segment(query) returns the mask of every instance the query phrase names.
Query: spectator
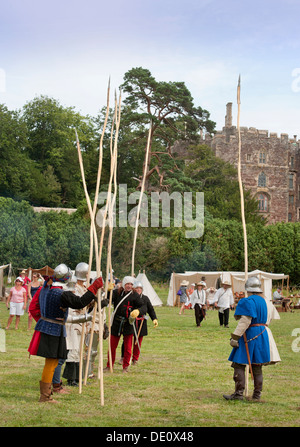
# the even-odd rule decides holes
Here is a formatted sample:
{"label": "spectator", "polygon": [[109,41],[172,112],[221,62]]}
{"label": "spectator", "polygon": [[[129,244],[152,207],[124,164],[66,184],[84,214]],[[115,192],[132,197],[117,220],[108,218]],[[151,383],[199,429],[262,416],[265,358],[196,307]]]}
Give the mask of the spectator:
{"label": "spectator", "polygon": [[232,292],[231,288],[231,284],[227,281],[223,281],[221,284],[222,287],[218,289],[215,295],[215,304],[218,308],[219,314],[218,313],[219,317],[220,326],[224,326],[223,325],[227,328],[229,327],[228,322],[229,324],[229,312],[233,307],[234,301]]}
{"label": "spectator", "polygon": [[10,329],[9,328],[12,322],[14,316],[16,316],[15,329],[18,329],[20,318],[24,313],[26,306],[27,299],[27,295],[26,291],[23,286],[23,279],[19,276],[15,281],[15,286],[11,288],[9,295],[7,299],[6,305],[10,310],[10,314],[7,325],[6,329]]}
{"label": "spectator", "polygon": [[32,299],[37,290],[41,287],[40,276],[38,273],[34,272],[32,276],[32,281],[28,284],[27,291],[27,303],[26,312],[28,312],[28,330],[32,329],[31,328],[32,322],[32,318],[33,318],[29,311],[29,306]]}
{"label": "spectator", "polygon": [[[180,302],[181,306],[179,314],[180,315],[184,313],[185,306],[188,301],[190,298],[187,287],[188,287],[189,283],[189,282],[185,280],[181,283],[180,287],[179,291],[180,291]],[[177,293],[179,294],[179,292]]]}

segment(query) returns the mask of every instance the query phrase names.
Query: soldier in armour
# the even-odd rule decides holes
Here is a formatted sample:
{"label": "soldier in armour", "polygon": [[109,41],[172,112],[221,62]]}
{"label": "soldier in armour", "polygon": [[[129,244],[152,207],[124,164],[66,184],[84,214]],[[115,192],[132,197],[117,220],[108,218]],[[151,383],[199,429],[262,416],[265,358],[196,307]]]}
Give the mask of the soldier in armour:
{"label": "soldier in armour", "polygon": [[231,366],[234,368],[234,372],[233,379],[235,383],[235,390],[233,394],[229,395],[222,395],[227,400],[243,400],[243,395],[245,387],[245,368],[248,363],[254,382],[254,388],[252,400],[256,401],[260,400],[263,384],[263,377],[262,366],[280,362],[280,357],[272,333],[269,328],[271,320],[280,318],[278,313],[271,301],[264,299],[259,278],[253,276],[246,281],[245,288],[249,296],[241,299],[236,308],[234,317],[238,320],[238,324],[235,330],[231,335],[230,344],[233,348],[228,360],[232,362]]}
{"label": "soldier in armour", "polygon": [[[66,336],[65,324],[68,314],[68,308],[81,309],[85,307],[95,299],[98,289],[103,287],[103,282],[101,277],[97,278],[88,288],[87,292],[82,297],[76,296],[72,291],[64,291],[61,287],[62,284],[66,284],[71,277],[72,271],[64,264],[60,264],[55,268],[53,276],[46,279],[42,288],[37,291],[30,305],[29,309],[33,317],[37,322],[33,336],[28,349],[30,355],[37,355],[45,358],[45,364],[40,382],[40,402],[55,402],[52,397],[51,386],[54,371],[58,364],[59,359],[67,359]],[[103,300],[101,304],[103,307],[107,305],[107,300]]]}

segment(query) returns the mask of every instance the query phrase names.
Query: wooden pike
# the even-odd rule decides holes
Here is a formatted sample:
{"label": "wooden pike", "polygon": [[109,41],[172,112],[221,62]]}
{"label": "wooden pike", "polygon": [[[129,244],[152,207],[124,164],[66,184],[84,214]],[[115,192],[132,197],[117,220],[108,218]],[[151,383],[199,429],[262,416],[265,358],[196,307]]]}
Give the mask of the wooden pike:
{"label": "wooden pike", "polygon": [[[109,113],[110,80],[109,78],[107,93],[107,102],[106,113],[99,145],[99,161],[97,178],[95,195],[93,207],[93,221],[95,221],[99,192],[101,175],[102,171],[103,149],[103,141],[107,124]],[[88,367],[90,359],[93,338],[95,325],[97,312],[97,306],[95,305],[93,313],[92,323],[89,344],[87,354],[86,367],[84,379],[84,385],[87,385]],[[103,316],[105,311],[101,311],[101,292],[99,289],[97,296],[97,301],[99,312],[99,334],[103,334]],[[95,245],[96,263],[97,277],[101,276],[101,259],[99,255],[98,248],[98,241],[96,238]],[[103,359],[103,337],[99,337],[99,357]],[[104,388],[103,387],[103,374],[100,374],[100,389]],[[90,257],[90,262],[89,267],[91,270],[92,260]],[[101,251],[102,254],[102,248]],[[101,399],[102,402],[102,396]]]}
{"label": "wooden pike", "polygon": [[[115,93],[115,110],[111,133],[110,145],[111,151],[111,169],[108,190],[108,197],[105,210],[105,215],[103,220],[102,233],[104,237],[105,220],[108,212],[109,231],[107,259],[106,274],[106,282],[105,286],[106,294],[108,291],[108,277],[110,272],[110,278],[113,278],[111,254],[112,248],[113,222],[113,214],[117,191],[117,164],[118,146],[117,146],[120,123],[121,111],[121,91],[119,97],[119,102],[117,102],[117,98]],[[110,290],[109,297],[109,304],[108,309],[109,313],[108,317],[109,325],[109,335],[108,339],[110,372],[113,373],[112,364],[112,360],[110,344],[111,336],[111,327],[110,322],[111,318],[112,296],[112,290]],[[114,183],[114,191],[112,201],[111,199],[112,183]],[[115,133],[113,137],[114,125],[115,121]]]}
{"label": "wooden pike", "polygon": [[[90,238],[90,251],[89,268],[87,282],[89,283],[90,274],[92,262],[93,244],[95,249],[96,259],[97,277],[101,275],[101,270],[98,257],[98,244],[96,227],[95,222],[95,217],[97,206],[98,197],[102,168],[102,144],[109,110],[109,106],[107,104],[107,112],[103,130],[100,142],[99,157],[99,164],[97,178],[97,185],[94,204],[92,209],[90,198],[87,189],[81,151],[77,132],[75,129],[79,162],[83,184],[85,194],[88,206],[91,221]],[[84,338],[86,325],[83,323],[80,346],[79,381],[79,393],[82,393],[82,380],[83,360]],[[101,291],[98,290],[97,298],[100,318],[99,330],[103,332],[103,324],[101,324]],[[102,373],[102,381],[100,381],[100,397],[101,405],[104,405],[104,398],[103,375]],[[96,310],[96,304],[93,313],[93,323],[95,323]],[[100,338],[100,351],[101,359],[103,356],[103,351],[101,348],[101,344],[102,338]],[[88,357],[86,371],[88,370],[88,365],[89,359]],[[108,92],[107,96],[109,97],[109,85],[108,88]],[[90,345],[91,347],[92,339],[91,336]],[[89,347],[89,354],[91,348]]]}
{"label": "wooden pike", "polygon": [[[241,216],[243,229],[244,243],[244,257],[245,279],[245,283],[248,278],[248,257],[247,236],[247,232],[245,219],[244,200],[244,195],[242,182],[241,169],[241,143],[240,120],[240,106],[241,102],[240,100],[241,82],[241,78],[239,74],[237,90],[237,98],[238,112],[237,119],[238,141],[238,177],[240,194],[241,210]],[[246,345],[247,356],[249,365],[246,365],[246,380],[245,393],[247,397],[249,393],[248,381],[249,377],[250,357],[248,349],[248,345]],[[252,375],[252,368],[251,373]]]}
{"label": "wooden pike", "polygon": [[139,200],[137,211],[135,226],[132,255],[132,261],[131,276],[134,276],[135,260],[136,243],[138,230],[140,213],[141,206],[144,190],[147,171],[148,162],[150,149],[150,145],[152,129],[152,123],[151,121],[148,136],[148,137],[146,149],[144,166],[143,175]]}
{"label": "wooden pike", "polygon": [[[89,235],[93,235],[94,241],[96,241],[97,237],[95,223],[93,217],[93,212],[89,195],[87,189],[84,170],[82,157],[80,145],[77,131],[75,128],[76,138],[77,148],[79,161],[81,173],[83,185],[89,211],[91,220],[91,225],[92,229]],[[79,392],[81,395],[82,389],[82,381],[83,349],[85,332],[86,326],[83,322],[82,329],[80,347],[80,351],[79,374]]]}

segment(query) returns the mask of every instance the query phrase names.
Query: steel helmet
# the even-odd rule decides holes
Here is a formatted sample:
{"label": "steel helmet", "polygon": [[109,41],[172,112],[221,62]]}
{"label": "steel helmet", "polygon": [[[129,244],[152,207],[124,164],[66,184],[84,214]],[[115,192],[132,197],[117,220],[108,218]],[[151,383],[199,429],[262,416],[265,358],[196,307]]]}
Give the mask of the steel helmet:
{"label": "steel helmet", "polygon": [[67,282],[66,287],[67,285],[67,290],[72,291],[76,290],[75,289],[76,284],[77,280],[77,279],[75,275],[72,275],[70,279]]}
{"label": "steel helmet", "polygon": [[142,288],[143,290],[143,284],[139,281],[135,281],[133,285],[133,288]]}
{"label": "steel helmet", "polygon": [[254,276],[248,279],[245,284],[245,290],[249,292],[263,292],[261,288],[261,282],[258,277]]}
{"label": "steel helmet", "polygon": [[53,278],[55,281],[65,283],[71,278],[72,274],[71,270],[64,264],[59,264],[54,270]]}
{"label": "steel helmet", "polygon": [[75,275],[78,280],[86,281],[85,280],[87,279],[88,269],[89,271],[89,266],[88,264],[84,262],[81,262],[76,266],[75,271]]}

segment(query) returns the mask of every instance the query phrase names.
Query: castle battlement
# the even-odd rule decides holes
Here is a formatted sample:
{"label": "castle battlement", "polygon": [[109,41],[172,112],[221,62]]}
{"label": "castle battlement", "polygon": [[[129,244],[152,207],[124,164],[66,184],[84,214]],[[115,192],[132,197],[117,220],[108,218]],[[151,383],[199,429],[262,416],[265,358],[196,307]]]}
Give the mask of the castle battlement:
{"label": "castle battlement", "polygon": [[[300,143],[300,139],[297,140],[297,135],[294,135],[293,138],[289,138],[289,135],[286,133],[281,133],[279,138],[277,133],[262,129],[258,129],[254,127],[247,127],[241,126],[240,129],[241,134],[252,136],[260,136],[268,138],[276,139],[276,138],[280,140],[280,142],[284,141],[288,141],[292,143]],[[225,135],[225,136],[229,134],[237,137],[237,127],[232,125],[232,104],[230,101],[226,106],[225,126],[222,130],[215,133],[214,138],[219,138]]]}

